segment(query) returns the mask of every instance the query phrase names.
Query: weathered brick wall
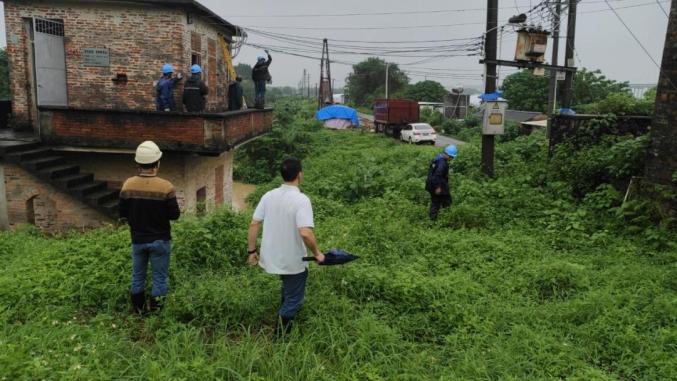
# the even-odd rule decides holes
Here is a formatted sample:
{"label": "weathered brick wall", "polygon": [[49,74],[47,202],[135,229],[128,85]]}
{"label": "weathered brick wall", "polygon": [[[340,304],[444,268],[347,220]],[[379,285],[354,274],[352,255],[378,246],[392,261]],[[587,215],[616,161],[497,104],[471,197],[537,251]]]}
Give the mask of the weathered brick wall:
{"label": "weathered brick wall", "polygon": [[209,88],[209,94],[207,98],[206,110],[212,112],[220,112],[227,111],[227,86],[228,80],[226,66],[221,45],[218,41],[222,38],[219,31],[211,25],[210,21],[202,17],[195,17],[193,23],[187,25],[187,32],[185,36],[186,56],[186,62],[190,62],[191,54],[199,53],[201,57],[201,65],[203,69],[203,73],[202,78]]}
{"label": "weathered brick wall", "polygon": [[[9,0],[4,2],[14,120],[20,125],[34,123],[31,111],[35,102],[31,86],[32,68],[29,38],[24,26],[24,19],[33,17],[64,20],[68,100],[71,107],[155,110],[155,84],[161,75],[160,70],[164,63],[172,63],[176,69],[188,75],[191,61],[191,32],[197,33],[202,41],[201,47],[206,80],[210,86],[208,109],[214,111],[224,111],[228,108],[225,94],[226,78],[221,49],[217,42],[219,28],[201,17],[195,17],[193,24],[188,25],[185,11],[176,8],[125,3],[121,5],[99,2],[95,4],[70,1],[21,1]],[[107,48],[110,53],[110,67],[85,67],[81,51],[85,48]],[[182,110],[181,96],[184,88],[182,84],[176,88],[174,95],[178,110]],[[126,74],[128,82],[116,82],[111,80],[119,74]]]}
{"label": "weathered brick wall", "polygon": [[647,178],[654,183],[664,185],[670,185],[674,188],[677,188],[674,178],[677,176],[677,109],[674,105],[677,105],[677,2],[672,2],[668,27],[657,91],[656,107],[651,132],[651,144],[649,158],[647,163],[646,174]]}
{"label": "weathered brick wall", "polygon": [[[197,156],[191,156],[165,152],[161,161],[160,176],[173,183],[177,193],[177,198],[182,210],[190,212],[195,211],[196,205],[196,191],[202,187],[206,187],[207,193],[207,210],[211,210],[214,205],[220,205],[215,196],[220,192],[223,196],[223,203],[230,205],[232,201],[232,175],[233,153],[229,151],[217,157]],[[108,181],[111,185],[120,186],[124,181],[137,173],[137,167],[133,160],[133,153],[121,153],[117,154],[73,152],[63,152],[67,157],[68,161],[79,164],[83,172],[94,173],[97,180]],[[217,171],[221,173],[221,178],[217,175]]]}
{"label": "weathered brick wall", "polygon": [[242,115],[242,117],[234,118],[228,120],[226,125],[225,136],[227,142],[234,143],[238,143],[268,131],[272,128],[273,116],[272,112],[254,112]]}
{"label": "weathered brick wall", "polygon": [[[52,111],[48,122],[42,123],[41,138],[46,142],[71,143],[75,145],[83,145],[117,147],[133,147],[146,140],[152,140],[165,147],[178,147],[183,146],[197,148],[204,146],[204,138],[203,119],[189,116],[156,114],[151,117],[147,114],[132,113],[79,112],[78,111]],[[48,113],[43,113],[43,121],[47,117]]]}
{"label": "weathered brick wall", "polygon": [[8,222],[10,227],[15,227],[20,224],[33,223],[45,232],[54,232],[77,228],[89,228],[98,227],[104,224],[112,222],[109,218],[71,196],[60,191],[41,180],[36,178],[28,172],[14,164],[2,162],[4,173],[5,193],[6,197]]}
{"label": "weathered brick wall", "polygon": [[236,144],[270,130],[272,126],[272,110],[250,110],[224,114],[190,114],[143,112],[134,112],[83,110],[49,109],[41,112],[41,137],[43,141],[52,144],[64,144],[78,146],[117,148],[134,148],[144,140],[153,140],[165,150],[217,153],[222,152]]}
{"label": "weathered brick wall", "polygon": [[[71,106],[80,107],[155,109],[153,82],[159,78],[161,65],[170,61],[180,70],[185,71],[183,56],[183,34],[185,30],[185,13],[179,10],[154,6],[99,4],[53,1],[47,2],[27,1],[5,1],[5,13],[8,49],[15,117],[24,118],[32,101],[28,99],[28,57],[26,53],[28,42],[22,19],[35,17],[64,20],[68,100]],[[110,52],[110,67],[84,67],[82,53],[82,48],[108,48]],[[128,83],[117,84],[111,80],[119,73],[127,74]]]}

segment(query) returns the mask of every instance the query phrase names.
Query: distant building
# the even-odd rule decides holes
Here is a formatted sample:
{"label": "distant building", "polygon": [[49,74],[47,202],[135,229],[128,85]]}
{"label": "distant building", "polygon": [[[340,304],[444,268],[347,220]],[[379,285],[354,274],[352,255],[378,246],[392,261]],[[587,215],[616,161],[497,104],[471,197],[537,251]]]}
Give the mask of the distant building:
{"label": "distant building", "polygon": [[336,104],[345,104],[345,94],[334,94],[333,97],[333,102]]}
{"label": "distant building", "polygon": [[419,110],[423,110],[426,109],[439,112],[444,114],[445,105],[444,103],[438,102],[418,102],[419,108]]}
{"label": "distant building", "polygon": [[[272,124],[272,110],[254,110],[227,112],[227,97],[229,50],[239,29],[197,2],[190,0],[105,1],[101,0],[68,1],[4,0],[4,7],[12,103],[12,126],[29,131],[14,139],[5,131],[0,142],[0,178],[4,179],[0,192],[0,228],[29,222],[49,231],[100,225],[115,218],[119,186],[124,179],[136,173],[133,157],[134,148],[143,140],[155,140],[164,152],[160,174],[175,183],[180,204],[184,211],[203,210],[231,202],[233,147],[269,130]],[[165,62],[188,77],[191,64],[203,65],[203,78],[209,87],[206,114],[181,113],[182,84],[174,91],[178,112],[155,112],[155,86]]]}
{"label": "distant building", "polygon": [[449,93],[445,96],[444,101],[444,110],[445,116],[449,118],[460,119],[464,118],[468,115],[469,111],[470,101],[470,95],[464,94]]}

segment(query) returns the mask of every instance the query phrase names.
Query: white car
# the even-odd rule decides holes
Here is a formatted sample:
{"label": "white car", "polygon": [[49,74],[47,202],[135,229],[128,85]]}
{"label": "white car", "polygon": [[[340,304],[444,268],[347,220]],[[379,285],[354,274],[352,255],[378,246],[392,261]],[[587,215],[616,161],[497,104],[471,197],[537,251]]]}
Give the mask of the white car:
{"label": "white car", "polygon": [[401,131],[400,139],[411,144],[416,143],[424,143],[435,144],[435,143],[437,137],[436,132],[429,124],[425,123],[413,123],[405,126]]}

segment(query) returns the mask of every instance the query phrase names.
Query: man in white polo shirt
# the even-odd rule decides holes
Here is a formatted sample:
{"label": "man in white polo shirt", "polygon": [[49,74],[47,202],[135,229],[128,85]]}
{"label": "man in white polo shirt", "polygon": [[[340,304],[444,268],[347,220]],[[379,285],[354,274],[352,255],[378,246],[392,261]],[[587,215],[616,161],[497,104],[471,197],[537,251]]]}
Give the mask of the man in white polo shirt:
{"label": "man in white polo shirt", "polygon": [[[292,321],[303,304],[306,281],[308,276],[307,263],[302,261],[309,248],[318,263],[324,262],[324,256],[319,250],[314,233],[313,213],[310,199],[299,190],[299,186],[303,180],[301,162],[293,157],[282,162],[281,174],[285,184],[266,193],[261,199],[255,211],[249,228],[248,241],[249,264],[254,265],[259,264],[267,273],[280,275],[282,282],[282,304],[278,312],[279,317],[276,331],[278,335],[290,332]],[[263,223],[263,233],[260,256],[256,247],[256,243],[261,225]]]}

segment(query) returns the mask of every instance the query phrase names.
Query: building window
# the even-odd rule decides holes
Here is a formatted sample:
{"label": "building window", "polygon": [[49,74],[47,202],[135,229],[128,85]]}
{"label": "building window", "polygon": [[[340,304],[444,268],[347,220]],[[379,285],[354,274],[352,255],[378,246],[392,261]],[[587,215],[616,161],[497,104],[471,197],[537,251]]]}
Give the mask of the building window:
{"label": "building window", "polygon": [[196,213],[199,215],[204,215],[206,212],[206,187],[201,187],[203,188],[198,189],[196,193]]}
{"label": "building window", "polygon": [[193,13],[189,12],[187,12],[186,15],[187,20],[187,24],[193,24],[194,22],[194,17]]}
{"label": "building window", "polygon": [[43,19],[35,18],[35,30],[38,32],[58,36],[64,36],[64,23],[59,20],[47,20]]}
{"label": "building window", "polygon": [[191,56],[191,66],[196,64],[201,66],[201,55],[197,53],[192,53]]}

